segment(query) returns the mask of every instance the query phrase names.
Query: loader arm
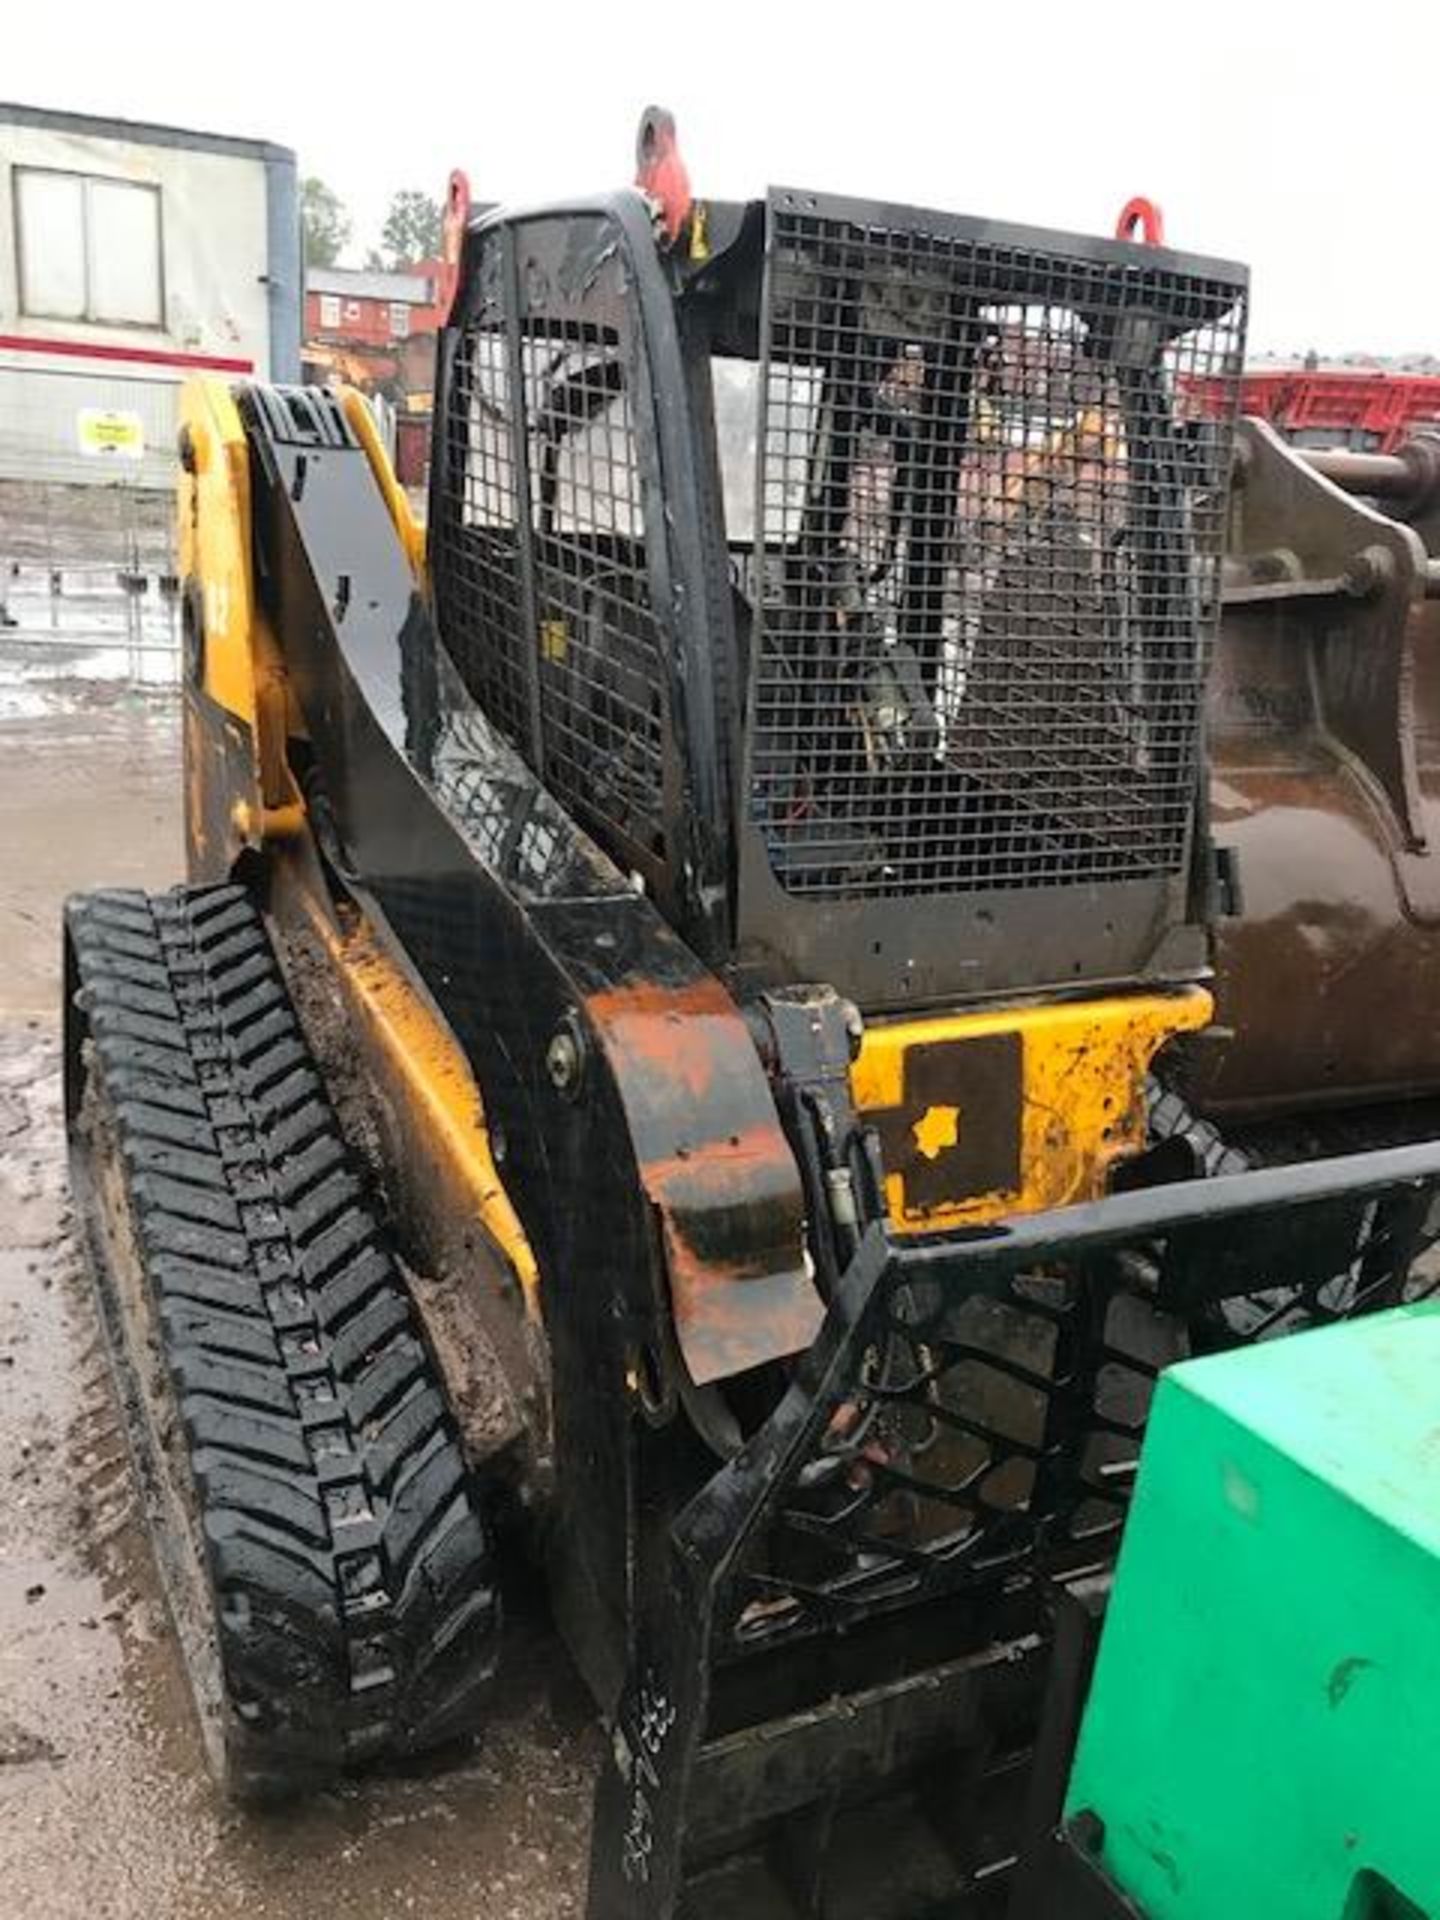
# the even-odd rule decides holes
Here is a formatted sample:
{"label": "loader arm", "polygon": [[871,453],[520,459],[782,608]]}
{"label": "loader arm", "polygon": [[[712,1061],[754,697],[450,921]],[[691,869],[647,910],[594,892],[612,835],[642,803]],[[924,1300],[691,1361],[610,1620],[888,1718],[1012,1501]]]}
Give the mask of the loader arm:
{"label": "loader arm", "polygon": [[[606,1517],[629,1504],[631,1410],[642,1392],[671,1408],[680,1363],[698,1386],[802,1351],[818,1327],[822,1307],[804,1267],[801,1189],[765,1077],[739,1012],[644,899],[569,819],[478,710],[439,645],[366,457],[337,403],[326,395],[255,389],[241,400],[255,459],[255,523],[294,696],[307,723],[333,858],[373,909],[374,927],[418,973],[472,1064],[491,1123],[506,1141],[504,1177],[539,1263],[542,1310],[549,1335],[567,1557],[556,1578],[574,1610],[574,1639],[601,1698],[615,1696],[623,1631],[594,1602],[620,1602],[624,1543]],[[554,1208],[556,1183],[593,1196],[582,1211]]]}

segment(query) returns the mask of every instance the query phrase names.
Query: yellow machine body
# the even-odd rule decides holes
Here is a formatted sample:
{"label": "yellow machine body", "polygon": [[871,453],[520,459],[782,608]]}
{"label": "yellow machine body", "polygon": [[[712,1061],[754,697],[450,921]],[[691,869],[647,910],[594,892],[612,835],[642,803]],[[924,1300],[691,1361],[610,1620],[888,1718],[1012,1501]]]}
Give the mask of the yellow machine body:
{"label": "yellow machine body", "polygon": [[[1208,1025],[1214,1008],[1207,990],[1195,987],[1082,1000],[953,1010],[868,1024],[851,1075],[855,1106],[881,1132],[891,1227],[906,1235],[976,1224],[1102,1197],[1116,1166],[1146,1145],[1145,1084],[1154,1057],[1168,1040]],[[181,493],[180,559],[185,580],[197,583],[204,638],[199,695],[248,737],[253,790],[235,792],[235,761],[205,766],[210,728],[187,726],[187,814],[194,868],[205,874],[228,868],[243,850],[305,832],[305,810],[286,758],[287,738],[305,731],[287,687],[284,662],[254,595],[251,565],[249,454],[236,401],[223,381],[202,377],[187,383],[182,399],[188,475]],[[311,902],[304,915],[331,957],[352,1024],[364,1040],[381,1084],[414,1113],[450,1192],[468,1196],[489,1235],[508,1261],[532,1313],[538,1284],[534,1257],[495,1168],[480,1092],[464,1055],[433,1006],[379,941],[335,923]],[[395,476],[362,395],[347,389],[341,399],[418,584],[425,585],[425,537]],[[224,848],[214,848],[214,798],[206,789],[228,783]]]}
{"label": "yellow machine body", "polygon": [[1168,1040],[1207,1025],[1214,1010],[1209,992],[1197,986],[1172,992],[969,1011],[873,1024],[867,1028],[851,1077],[856,1107],[882,1132],[890,1222],[900,1234],[941,1230],[1101,1198],[1117,1163],[1142,1151],[1146,1143],[1145,1082],[1155,1055]]}

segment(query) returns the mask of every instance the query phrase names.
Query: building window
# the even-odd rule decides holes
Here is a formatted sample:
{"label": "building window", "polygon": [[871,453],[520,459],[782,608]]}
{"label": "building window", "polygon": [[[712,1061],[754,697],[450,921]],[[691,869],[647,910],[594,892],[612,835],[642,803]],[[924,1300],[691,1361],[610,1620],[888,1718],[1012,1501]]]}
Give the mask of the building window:
{"label": "building window", "polygon": [[409,336],[410,309],[407,302],[391,302],[389,308],[390,331],[392,336],[400,340]]}
{"label": "building window", "polygon": [[164,314],[160,190],[157,186],[43,169],[15,168],[14,190],[21,311],[30,316],[108,324],[162,327]]}
{"label": "building window", "polygon": [[332,294],[320,294],[319,299],[319,323],[322,328],[333,329],[340,327],[341,305],[339,296]]}

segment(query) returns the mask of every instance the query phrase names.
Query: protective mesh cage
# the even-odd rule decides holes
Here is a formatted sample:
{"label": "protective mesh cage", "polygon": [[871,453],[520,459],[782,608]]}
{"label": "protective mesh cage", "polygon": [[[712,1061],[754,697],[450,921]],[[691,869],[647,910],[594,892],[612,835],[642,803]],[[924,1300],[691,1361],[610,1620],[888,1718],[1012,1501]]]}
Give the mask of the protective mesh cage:
{"label": "protective mesh cage", "polygon": [[876,1611],[1112,1557],[1126,1516],[1153,1394],[1163,1368],[1183,1357],[1329,1324],[1440,1292],[1432,1184],[1308,1209],[1284,1205],[1247,1221],[1242,1234],[1224,1217],[1102,1252],[1056,1245],[1011,1259],[1000,1253],[969,1286],[965,1252],[932,1251],[929,1270],[894,1262],[883,1274],[809,1412],[803,1436],[763,1491],[764,1516],[727,1577],[721,1624],[734,1653],[856,1623]]}
{"label": "protective mesh cage", "polygon": [[[1180,870],[1188,850],[1206,653],[1216,623],[1226,481],[1243,346],[1244,283],[1103,244],[995,240],[993,231],[919,215],[913,228],[833,212],[800,195],[773,195],[756,475],[763,543],[753,657],[752,811],[780,883],[793,894],[851,897],[1151,878]],[[1203,379],[1205,406],[1186,403]]]}
{"label": "protective mesh cage", "polygon": [[503,269],[503,237],[494,235],[483,249],[470,318],[456,346],[446,425],[452,497],[436,520],[433,560],[439,626],[472,693],[558,797],[640,864],[661,857],[663,673],[652,615],[623,288],[615,261],[564,284],[550,257],[560,247],[583,253],[589,226],[603,257],[605,223],[553,221],[517,229],[518,270],[512,284]]}

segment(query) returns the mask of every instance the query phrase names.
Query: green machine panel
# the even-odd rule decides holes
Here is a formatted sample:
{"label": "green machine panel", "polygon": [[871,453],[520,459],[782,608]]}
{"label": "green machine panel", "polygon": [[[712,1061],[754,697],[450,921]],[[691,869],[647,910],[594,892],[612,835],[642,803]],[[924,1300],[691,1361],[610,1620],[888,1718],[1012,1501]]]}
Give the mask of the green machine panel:
{"label": "green machine panel", "polygon": [[1440,1306],[1416,1306],[1172,1368],[1158,1388],[1067,1799],[1067,1817],[1091,1810],[1103,1825],[1100,1864],[1146,1915],[1174,1920],[1440,1920]]}

